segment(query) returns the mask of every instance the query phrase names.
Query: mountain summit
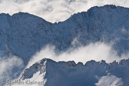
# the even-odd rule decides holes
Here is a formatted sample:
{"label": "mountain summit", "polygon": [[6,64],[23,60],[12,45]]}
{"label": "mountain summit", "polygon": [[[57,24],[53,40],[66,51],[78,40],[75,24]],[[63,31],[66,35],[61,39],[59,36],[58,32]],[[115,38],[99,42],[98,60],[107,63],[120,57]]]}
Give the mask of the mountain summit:
{"label": "mountain summit", "polygon": [[97,62],[93,60],[88,62],[84,65],[80,62],[76,64],[74,61],[62,62],[56,62],[52,60],[48,59],[44,59],[34,64],[29,68],[26,69],[22,75],[20,79],[24,81],[30,79],[28,80],[35,81],[39,79],[40,81],[44,81],[43,85],[39,85],[42,86],[78,86],[104,86],[102,85],[109,86],[128,86],[129,84],[128,79],[129,81],[129,59],[127,60],[121,60],[119,63],[114,61],[113,63],[107,64],[105,61]]}
{"label": "mountain summit", "polygon": [[77,36],[79,41],[81,45],[86,45],[90,43],[99,42],[97,41],[108,43],[112,42],[114,43],[113,48],[118,51],[118,54],[121,55],[121,53],[127,53],[129,49],[129,9],[127,8],[119,7],[112,5],[104,5],[106,6],[98,7],[94,7],[90,9],[86,12],[84,12],[73,15],[67,20],[63,22],[55,23],[53,24],[48,22],[43,19],[33,15],[26,13],[18,13],[11,16],[7,14],[0,14],[0,42],[1,47],[0,48],[1,51],[5,51],[7,50],[11,53],[20,57],[27,63],[31,56],[33,55],[47,44],[51,44],[56,46],[57,51],[59,50],[64,51],[68,49],[68,48],[72,46],[72,42]]}
{"label": "mountain summit", "polygon": [[[120,56],[124,53],[128,53],[129,49],[129,9],[127,8],[111,5],[104,5],[106,6],[98,7],[94,7],[90,9],[86,12],[82,12],[77,14],[72,15],[69,19],[63,22],[56,23],[52,24],[53,23],[48,22],[41,18],[27,13],[18,13],[11,16],[8,14],[0,14],[0,46],[1,44],[0,51],[0,55],[4,56],[5,55],[9,55],[11,54],[19,57],[27,64],[31,57],[32,56],[38,51],[39,51],[48,44],[50,44],[56,46],[56,51],[60,53],[60,52],[65,51],[70,48],[75,46],[75,48],[81,45],[87,45],[91,43],[102,42],[106,43],[108,44],[113,43],[113,47],[112,48],[116,50],[118,55]],[[109,80],[110,83],[106,86],[119,86],[125,85],[123,86],[129,86],[129,81],[128,83],[129,76],[128,72],[129,74],[128,60],[123,60],[119,63],[115,62],[108,64],[103,61],[101,63],[93,61],[89,62],[84,65],[82,63],[76,64],[73,62],[55,62],[49,59],[47,59],[33,65],[29,68],[25,70],[21,79],[26,80],[24,79],[32,78],[32,76],[37,75],[37,78],[40,74],[41,75],[40,79],[46,79],[43,81],[47,81],[45,86],[63,86],[62,83],[65,86],[82,86],[86,85],[93,86],[95,85],[102,86],[101,84],[102,80]],[[79,43],[75,43],[74,46],[73,46],[72,41],[76,38]]]}

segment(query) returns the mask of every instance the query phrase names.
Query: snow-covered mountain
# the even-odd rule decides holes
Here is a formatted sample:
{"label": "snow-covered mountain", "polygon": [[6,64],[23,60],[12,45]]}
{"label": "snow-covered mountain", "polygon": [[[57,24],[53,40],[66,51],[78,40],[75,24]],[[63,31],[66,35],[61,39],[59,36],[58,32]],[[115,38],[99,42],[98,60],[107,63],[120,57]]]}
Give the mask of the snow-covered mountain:
{"label": "snow-covered mountain", "polygon": [[113,5],[104,5],[106,6],[98,7],[94,7],[89,10],[86,12],[79,13],[72,16],[67,20],[63,22],[53,24],[48,22],[43,19],[33,15],[26,13],[18,13],[11,16],[7,14],[0,14],[0,35],[1,33],[0,40],[0,46],[1,44],[0,50],[7,54],[7,53],[11,53],[23,59],[26,64],[29,60],[32,55],[33,55],[43,47],[48,44],[51,44],[56,46],[56,48],[57,52],[66,50],[70,47],[72,47],[72,43],[75,38],[81,43],[74,44],[77,46],[80,44],[82,45],[86,45],[90,43],[99,42],[97,41],[108,43],[113,43],[113,47],[118,53],[120,55],[123,53],[128,53],[129,47],[129,19],[129,8],[117,7]]}
{"label": "snow-covered mountain", "polygon": [[[72,48],[76,48],[79,46],[87,45],[91,43],[102,42],[108,44],[112,43],[112,47],[114,51],[115,49],[120,57],[123,53],[128,55],[129,47],[129,9],[127,8],[111,5],[104,5],[106,6],[98,7],[96,6],[90,9],[86,12],[82,12],[77,14],[72,15],[69,19],[63,22],[55,23],[53,24],[39,17],[26,13],[18,13],[11,16],[8,14],[0,14],[0,52],[1,58],[4,56],[9,57],[7,56],[14,55],[19,57],[24,61],[25,65],[26,65],[30,59],[35,53],[39,51],[48,44],[53,45],[57,48],[55,48],[56,53],[61,53],[72,47]],[[55,62],[49,59],[43,59],[43,60],[39,62],[34,64],[25,70],[21,78],[23,80],[40,78],[40,80],[44,80],[45,86],[56,86],[64,84],[64,86],[72,86],[70,85],[79,86],[83,86],[87,84],[87,85],[92,86],[96,85],[99,86],[103,86],[100,84],[105,83],[109,86],[127,86],[129,85],[128,80],[129,76],[128,75],[129,69],[128,60],[122,60],[120,63],[114,62],[110,64],[105,63],[104,61],[100,62],[91,61],[86,63],[86,65],[81,64],[83,63],[75,64],[75,62]],[[18,69],[13,68],[16,70]],[[105,55],[105,53],[102,54]],[[115,57],[110,57],[113,58]],[[16,59],[15,62],[17,61]],[[17,60],[20,61],[22,60]],[[108,83],[105,82],[107,81]]]}
{"label": "snow-covered mountain", "polygon": [[[41,85],[40,86],[129,86],[129,81],[128,83],[129,77],[129,60],[121,60],[119,63],[114,61],[113,63],[107,64],[105,61],[97,62],[93,60],[88,62],[85,64],[84,65],[80,62],[76,64],[74,61],[64,62],[56,62],[52,60],[48,59],[44,59],[34,64],[29,68],[25,69],[23,75],[19,78],[24,81],[28,79],[35,81],[39,79],[41,83],[43,81],[45,82]],[[38,86],[36,83],[35,84],[35,86]],[[38,80],[37,82],[39,82]]]}

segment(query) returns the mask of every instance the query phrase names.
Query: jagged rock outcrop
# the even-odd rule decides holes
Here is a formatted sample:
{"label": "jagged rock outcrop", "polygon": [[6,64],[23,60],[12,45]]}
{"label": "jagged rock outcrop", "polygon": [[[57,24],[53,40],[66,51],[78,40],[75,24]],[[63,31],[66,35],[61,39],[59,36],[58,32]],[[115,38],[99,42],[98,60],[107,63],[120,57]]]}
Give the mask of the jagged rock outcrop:
{"label": "jagged rock outcrop", "polygon": [[[110,80],[113,82],[113,79],[107,80],[105,84],[104,82],[103,85],[110,86],[128,86],[129,84],[128,79],[129,81],[129,59],[125,60],[121,60],[119,63],[115,61],[109,64],[108,64],[104,61],[98,62],[94,61],[90,61],[83,65],[83,64],[79,62],[79,63],[76,64],[74,61],[64,62],[56,62],[52,60],[48,59],[44,59],[39,62],[36,63],[30,67],[26,69],[25,70],[21,77],[21,81],[22,80],[30,79],[35,76],[33,75],[38,72],[39,72],[39,76],[43,74],[42,79],[42,80],[46,80],[45,84],[43,86],[77,86],[96,86],[95,83],[97,83],[101,77],[105,76],[112,75],[121,79],[121,82],[120,82],[116,84],[110,83]],[[108,83],[111,85],[106,85]],[[121,83],[123,85],[118,85]],[[100,86],[102,85],[97,85]]]}

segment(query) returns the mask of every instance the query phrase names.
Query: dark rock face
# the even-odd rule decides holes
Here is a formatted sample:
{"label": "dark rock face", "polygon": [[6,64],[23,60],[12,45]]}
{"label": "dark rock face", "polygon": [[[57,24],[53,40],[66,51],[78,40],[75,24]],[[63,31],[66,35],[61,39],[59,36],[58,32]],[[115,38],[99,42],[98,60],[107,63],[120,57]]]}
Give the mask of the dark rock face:
{"label": "dark rock face", "polygon": [[63,22],[53,24],[46,21],[36,16],[31,15],[27,13],[18,13],[11,16],[7,14],[0,14],[0,50],[4,52],[8,50],[8,52],[16,55],[20,57],[27,63],[31,56],[33,55],[42,48],[46,45],[49,44],[55,45],[57,50],[65,51],[68,48],[72,46],[72,42],[75,37],[78,37],[78,41],[83,45],[86,45],[92,42],[97,42],[99,41],[108,43],[113,42],[114,42],[113,48],[117,50],[119,55],[121,55],[121,53],[127,53],[129,49],[129,9],[121,7],[117,7],[112,5],[106,5],[102,7],[94,7],[89,10],[86,12],[79,13],[72,16],[67,20]]}
{"label": "dark rock face", "polygon": [[[88,85],[89,86],[99,86],[103,85],[110,86],[116,85],[117,86],[128,86],[129,84],[128,80],[129,78],[129,59],[127,60],[121,60],[119,63],[115,61],[109,64],[108,64],[104,61],[99,62],[93,61],[94,60],[88,62],[84,65],[81,63],[76,64],[76,63],[72,61],[66,62],[56,62],[52,60],[48,59],[44,59],[34,64],[30,67],[26,69],[25,70],[23,74],[20,79],[23,80],[30,79],[30,81],[33,76],[34,78],[34,74],[38,72],[39,72],[39,75],[37,76],[41,76],[42,74],[42,80],[46,81],[45,80],[45,79],[47,80],[44,84],[43,86],[56,86],[60,85],[65,86],[84,86]],[[100,85],[96,85],[96,83],[98,84]],[[99,84],[102,83],[101,85]]]}

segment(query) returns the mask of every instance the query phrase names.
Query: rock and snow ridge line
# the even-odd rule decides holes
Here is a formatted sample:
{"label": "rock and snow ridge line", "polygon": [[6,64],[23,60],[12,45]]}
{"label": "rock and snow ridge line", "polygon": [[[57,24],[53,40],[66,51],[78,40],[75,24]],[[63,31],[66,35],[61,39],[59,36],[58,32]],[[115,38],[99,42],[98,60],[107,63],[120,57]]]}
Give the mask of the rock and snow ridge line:
{"label": "rock and snow ridge line", "polygon": [[[79,41],[81,45],[87,45],[91,43],[98,42],[98,41],[103,42],[109,43],[113,41],[114,43],[113,48],[118,51],[118,54],[121,55],[121,53],[128,53],[129,49],[129,27],[129,9],[127,8],[119,7],[112,5],[105,5],[107,6],[98,7],[94,7],[92,8],[86,12],[79,13],[74,15],[66,21],[54,24],[47,22],[41,18],[31,15],[27,13],[19,13],[12,16],[7,15],[5,14],[1,14],[0,17],[0,42],[1,46],[0,49],[1,51],[5,51],[6,56],[8,52],[20,57],[25,61],[28,62],[31,56],[34,54],[47,44],[52,44],[56,46],[56,48],[62,51],[72,46],[72,42],[74,38],[78,37],[78,41]],[[97,68],[93,67],[90,65],[87,67],[83,66],[78,68],[79,67],[68,67],[67,63],[65,63],[57,65],[59,63],[53,62],[49,63],[47,62],[46,64],[38,65],[38,68],[35,64],[35,67],[31,66],[32,71],[27,71],[27,76],[25,73],[26,78],[30,78],[33,76],[35,76],[34,79],[37,79],[35,75],[34,73],[41,75],[41,79],[43,79],[43,77],[47,79],[46,85],[53,86],[62,86],[62,81],[65,86],[73,86],[71,85],[78,86],[83,86],[88,85],[90,86],[99,85],[101,81],[101,77],[106,78],[101,76],[103,76],[109,77],[107,80],[113,77],[117,78],[117,80],[113,82],[113,83],[120,79],[120,84],[124,84],[124,86],[129,86],[128,80],[129,70],[127,65],[122,66],[118,64],[114,66],[113,66],[109,69],[107,66],[99,65],[99,62]],[[109,73],[114,76],[110,77],[106,74]],[[40,70],[42,74],[43,73],[42,75],[40,74]],[[100,78],[100,82],[98,81]],[[97,62],[92,62],[95,63]],[[101,70],[104,69],[103,71]],[[111,85],[106,85],[109,86]]]}
{"label": "rock and snow ridge line", "polygon": [[[34,64],[29,68],[25,69],[25,70],[21,77],[20,78],[21,80],[25,80],[30,79],[36,76],[35,75],[36,73],[40,74],[37,76],[41,76],[42,74],[42,80],[40,81],[46,80],[46,81],[43,86],[60,86],[58,85],[67,86],[87,86],[103,86],[101,85],[110,86],[128,86],[129,84],[128,79],[129,81],[129,59],[125,60],[125,59],[120,61],[119,63],[115,61],[109,64],[108,64],[104,61],[97,62],[93,60],[88,62],[85,63],[87,64],[84,64],[80,62],[76,64],[74,61],[70,61],[66,62],[62,61],[60,62],[56,62],[50,59],[44,59]],[[108,77],[104,82],[104,79],[102,83],[102,81],[101,79],[107,77]],[[117,78],[116,80],[112,77],[116,77]],[[36,78],[35,79],[36,81]]]}
{"label": "rock and snow ridge line", "polygon": [[[77,41],[82,45],[87,45],[91,43],[99,42],[103,42],[109,44],[110,42],[114,42],[113,47],[117,52],[119,56],[120,55],[124,53],[128,53],[129,49],[129,27],[129,9],[127,8],[111,5],[104,5],[106,6],[98,7],[94,7],[90,9],[86,12],[79,13],[72,16],[67,20],[63,22],[53,24],[48,22],[43,19],[33,15],[26,13],[18,13],[11,16],[7,14],[0,14],[0,35],[1,33],[0,39],[0,43],[1,45],[0,50],[4,52],[5,51],[6,56],[8,52],[13,54],[23,59],[26,64],[35,53],[39,51],[48,44],[51,44],[55,46],[57,50],[61,51],[65,51],[69,48],[73,46],[72,43],[74,39],[78,37]],[[76,46],[79,46],[79,43],[75,43]]]}

